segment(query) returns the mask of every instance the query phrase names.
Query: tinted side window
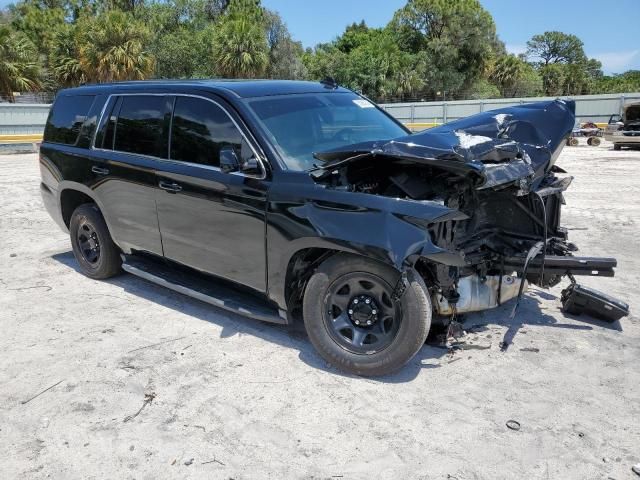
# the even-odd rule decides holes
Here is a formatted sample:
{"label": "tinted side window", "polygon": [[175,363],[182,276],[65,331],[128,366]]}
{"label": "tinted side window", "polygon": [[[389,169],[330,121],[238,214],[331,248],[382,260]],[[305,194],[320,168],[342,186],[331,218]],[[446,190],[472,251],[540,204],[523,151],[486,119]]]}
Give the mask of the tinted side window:
{"label": "tinted side window", "polygon": [[98,128],[95,139],[95,147],[112,150],[113,148],[114,133],[117,120],[117,116],[121,106],[122,101],[122,97],[115,97],[110,99],[109,99],[105,107],[104,113]]}
{"label": "tinted side window", "polygon": [[48,119],[44,134],[44,141],[70,145],[75,145],[82,126],[93,102],[96,96],[91,95],[80,95],[78,96],[62,96],[57,98]]}
{"label": "tinted side window", "polygon": [[171,133],[171,159],[218,167],[220,163],[219,156],[220,149],[225,146],[233,146],[240,160],[249,158],[252,154],[238,129],[226,113],[218,106],[203,99],[188,97],[176,97]]}
{"label": "tinted side window", "polygon": [[125,152],[162,157],[167,157],[162,150],[162,140],[165,105],[165,98],[161,96],[151,96],[138,95],[122,97],[122,103],[115,128],[114,150]]}

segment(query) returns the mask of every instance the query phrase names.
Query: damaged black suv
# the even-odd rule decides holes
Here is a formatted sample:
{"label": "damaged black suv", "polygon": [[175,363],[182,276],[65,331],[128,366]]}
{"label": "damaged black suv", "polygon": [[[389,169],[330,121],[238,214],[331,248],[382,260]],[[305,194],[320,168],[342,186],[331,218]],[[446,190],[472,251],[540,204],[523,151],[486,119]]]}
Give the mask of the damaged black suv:
{"label": "damaged black suv", "polygon": [[576,258],[559,219],[563,192],[572,181],[554,164],[575,123],[573,102],[557,100],[487,112],[415,134],[366,98],[331,82],[253,81],[149,81],[88,86],[60,91],[50,112],[40,153],[42,195],[48,212],[69,235],[81,271],[93,279],[106,279],[124,270],[225,309],[263,320],[287,324],[301,318],[313,344],[323,358],[340,368],[361,375],[382,375],[396,370],[409,361],[423,345],[434,317],[491,308],[520,295],[529,282],[549,287],[568,274],[612,276],[615,259]]}

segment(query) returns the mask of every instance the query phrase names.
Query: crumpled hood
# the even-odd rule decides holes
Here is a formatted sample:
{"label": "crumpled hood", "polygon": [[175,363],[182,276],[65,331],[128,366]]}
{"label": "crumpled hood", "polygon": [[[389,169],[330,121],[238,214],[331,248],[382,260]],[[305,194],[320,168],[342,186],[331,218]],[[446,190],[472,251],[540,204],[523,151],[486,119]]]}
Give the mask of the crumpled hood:
{"label": "crumpled hood", "polygon": [[335,150],[314,154],[317,159],[327,162],[321,167],[326,170],[371,156],[385,156],[391,161],[405,161],[437,167],[462,175],[472,177],[478,188],[488,188],[528,177],[532,183],[539,181],[554,164],[575,124],[575,101],[559,100],[531,103],[484,112],[414,134],[388,141],[358,144]]}

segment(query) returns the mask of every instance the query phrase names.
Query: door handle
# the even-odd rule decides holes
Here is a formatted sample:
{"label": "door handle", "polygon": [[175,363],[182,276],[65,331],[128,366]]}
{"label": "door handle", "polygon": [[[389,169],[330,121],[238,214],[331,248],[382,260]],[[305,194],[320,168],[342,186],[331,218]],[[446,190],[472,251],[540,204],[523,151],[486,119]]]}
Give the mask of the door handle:
{"label": "door handle", "polygon": [[109,170],[108,169],[96,166],[93,166],[91,170],[93,171],[91,172],[101,175],[107,175],[109,174]]}
{"label": "door handle", "polygon": [[158,184],[161,189],[174,193],[182,190],[182,188],[179,184],[171,182],[161,181]]}

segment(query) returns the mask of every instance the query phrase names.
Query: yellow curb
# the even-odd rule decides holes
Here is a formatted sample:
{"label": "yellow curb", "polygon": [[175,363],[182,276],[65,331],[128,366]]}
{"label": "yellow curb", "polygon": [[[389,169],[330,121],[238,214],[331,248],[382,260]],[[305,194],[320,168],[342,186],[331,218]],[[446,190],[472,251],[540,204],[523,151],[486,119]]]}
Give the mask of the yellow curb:
{"label": "yellow curb", "polygon": [[41,142],[43,137],[42,135],[34,134],[18,134],[14,135],[0,135],[0,143],[24,143]]}

